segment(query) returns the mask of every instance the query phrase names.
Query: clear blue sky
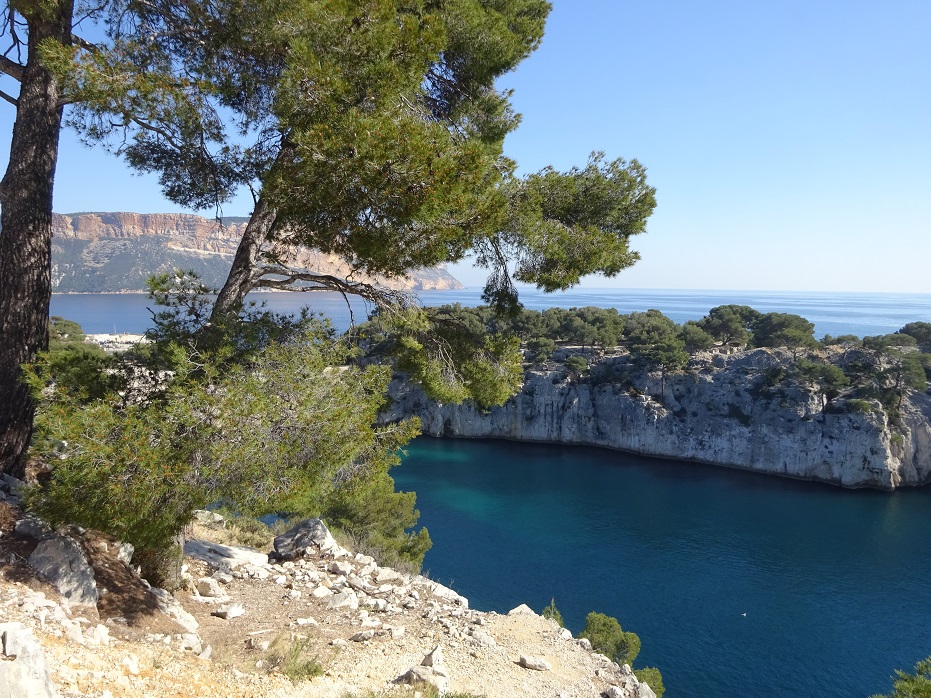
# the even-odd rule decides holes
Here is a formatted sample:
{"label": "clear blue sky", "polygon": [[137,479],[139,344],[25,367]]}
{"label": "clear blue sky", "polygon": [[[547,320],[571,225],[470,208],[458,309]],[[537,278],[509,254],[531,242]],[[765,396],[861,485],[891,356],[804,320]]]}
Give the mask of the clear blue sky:
{"label": "clear blue sky", "polygon": [[[555,0],[542,47],[501,85],[512,88],[523,125],[507,140],[507,152],[527,173],[551,164],[560,169],[583,164],[591,150],[604,150],[609,157],[637,158],[648,167],[659,204],[646,233],[634,240],[643,260],[614,279],[587,279],[584,285],[646,288],[759,289],[931,292],[931,39],[931,1],[891,0],[881,3],[852,0],[630,0]],[[115,158],[80,147],[69,133],[63,142],[55,202],[56,211],[104,210],[179,211],[161,197],[155,179],[131,176]],[[451,270],[468,285],[480,285],[483,275],[459,264]],[[225,209],[227,215],[247,215],[250,203],[245,197]],[[8,134],[12,109],[0,104],[1,132]]]}

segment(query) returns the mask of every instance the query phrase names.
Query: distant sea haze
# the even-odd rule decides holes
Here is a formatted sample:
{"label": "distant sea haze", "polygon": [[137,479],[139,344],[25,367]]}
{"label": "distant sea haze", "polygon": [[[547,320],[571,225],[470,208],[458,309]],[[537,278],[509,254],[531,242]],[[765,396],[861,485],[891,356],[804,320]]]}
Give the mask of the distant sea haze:
{"label": "distant sea haze", "polygon": [[[678,323],[700,319],[713,307],[726,304],[748,305],[762,312],[779,312],[799,314],[814,323],[816,336],[851,334],[862,336],[890,333],[913,321],[931,322],[931,294],[871,293],[811,293],[791,291],[734,291],[634,289],[596,289],[547,294],[531,289],[522,289],[520,298],[527,308],[541,310],[552,307],[612,306],[622,313],[658,309]],[[151,300],[144,294],[57,294],[52,297],[51,313],[80,323],[88,333],[141,333],[151,326]],[[344,331],[350,324],[350,313],[345,300],[337,293],[263,293],[250,295],[250,299],[279,312],[296,312],[305,305],[330,317],[337,329]],[[482,304],[480,289],[469,288],[464,290],[419,292],[418,296],[424,305],[461,304],[469,307]],[[363,301],[356,299],[350,302],[355,322],[365,320],[369,308]]]}

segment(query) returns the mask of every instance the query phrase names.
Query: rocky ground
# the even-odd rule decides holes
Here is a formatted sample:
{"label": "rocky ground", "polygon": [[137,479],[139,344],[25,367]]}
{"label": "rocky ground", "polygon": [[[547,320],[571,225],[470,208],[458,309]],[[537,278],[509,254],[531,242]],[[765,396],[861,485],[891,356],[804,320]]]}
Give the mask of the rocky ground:
{"label": "rocky ground", "polygon": [[372,558],[343,549],[317,519],[275,538],[274,549],[263,551],[230,543],[226,522],[209,512],[200,512],[186,544],[186,588],[174,594],[151,588],[126,564],[130,550],[108,537],[80,530],[54,531],[20,511],[16,482],[6,478],[0,486],[0,697],[59,695],[69,697],[169,696],[366,698],[383,695],[429,696],[438,692],[493,697],[576,698],[602,695],[611,698],[650,698],[655,694],[624,666],[619,666],[523,605],[504,615],[473,610],[459,594],[420,575],[410,575],[377,565]]}

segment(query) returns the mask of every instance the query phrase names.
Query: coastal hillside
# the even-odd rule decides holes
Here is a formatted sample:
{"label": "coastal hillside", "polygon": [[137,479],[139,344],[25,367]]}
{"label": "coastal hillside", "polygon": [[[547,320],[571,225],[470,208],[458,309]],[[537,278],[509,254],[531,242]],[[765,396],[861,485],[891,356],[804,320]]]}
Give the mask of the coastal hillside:
{"label": "coastal hillside", "polygon": [[425,577],[378,565],[370,556],[352,553],[338,544],[319,520],[311,520],[283,534],[262,550],[235,543],[236,523],[207,511],[198,512],[186,544],[185,588],[174,595],[148,586],[128,565],[132,547],[84,529],[53,530],[20,510],[16,493],[22,484],[10,478],[0,481],[0,603],[4,611],[0,629],[0,691],[15,698],[106,696],[204,696],[286,698],[373,698],[377,696],[426,697],[449,693],[460,698],[557,698],[656,698],[656,693],[630,670],[593,651],[590,643],[522,605],[505,615],[471,609],[465,597]]}
{"label": "coastal hillside", "polygon": [[[149,276],[178,269],[193,270],[210,286],[219,287],[225,280],[238,244],[248,222],[248,218],[227,218],[219,221],[188,214],[142,214],[118,212],[114,213],[97,213],[55,214],[53,218],[53,251],[52,281],[54,292],[61,293],[137,292],[146,290],[146,281]],[[443,268],[413,270],[407,279],[366,279],[391,288],[415,290],[445,290],[462,288],[461,284]],[[344,276],[350,271],[337,257],[301,249],[288,260],[294,266],[325,274]]]}

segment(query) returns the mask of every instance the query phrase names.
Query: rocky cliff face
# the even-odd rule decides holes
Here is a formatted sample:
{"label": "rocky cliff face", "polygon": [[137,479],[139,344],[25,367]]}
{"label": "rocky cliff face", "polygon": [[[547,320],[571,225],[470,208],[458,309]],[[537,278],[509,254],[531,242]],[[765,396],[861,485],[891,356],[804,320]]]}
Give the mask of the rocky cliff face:
{"label": "rocky cliff face", "polygon": [[658,373],[634,375],[622,384],[606,381],[571,379],[565,368],[552,363],[548,369],[528,372],[522,391],[504,405],[484,414],[472,404],[448,405],[432,402],[417,388],[398,381],[393,386],[392,419],[410,415],[420,416],[423,432],[434,436],[497,438],[601,446],[649,456],[712,464],[852,487],[894,488],[931,482],[931,396],[913,392],[902,405],[902,424],[893,427],[877,401],[871,413],[848,411],[841,400],[824,411],[820,395],[799,385],[765,386],[762,380],[766,369],[790,362],[789,354],[762,349],[725,356],[707,356],[693,362],[690,371],[662,378]]}
{"label": "rocky cliff face", "polygon": [[[227,218],[223,223],[188,214],[84,213],[66,215],[55,214],[53,221],[53,287],[56,292],[97,292],[142,291],[149,276],[178,268],[195,270],[211,287],[223,284],[248,218]],[[390,288],[416,290],[442,290],[462,288],[461,284],[443,268],[413,271],[408,279],[373,280]],[[299,265],[322,273],[344,276],[349,270],[337,257],[303,250],[291,260]]]}

